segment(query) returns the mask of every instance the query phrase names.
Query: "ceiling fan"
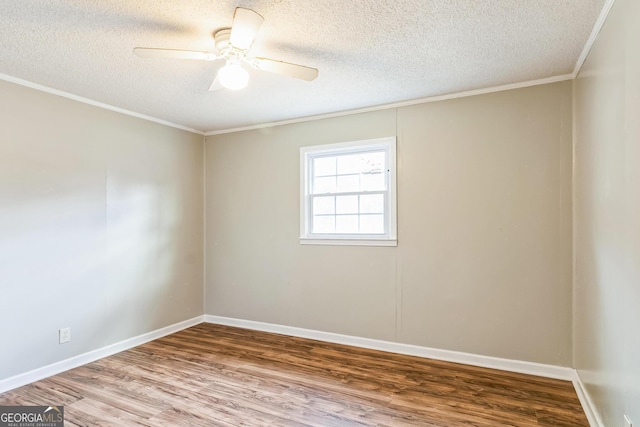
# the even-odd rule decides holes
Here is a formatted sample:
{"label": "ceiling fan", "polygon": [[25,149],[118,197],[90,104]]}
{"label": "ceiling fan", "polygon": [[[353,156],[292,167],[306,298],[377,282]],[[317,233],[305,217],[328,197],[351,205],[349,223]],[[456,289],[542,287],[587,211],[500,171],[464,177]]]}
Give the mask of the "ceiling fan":
{"label": "ceiling fan", "polygon": [[213,82],[209,88],[210,91],[225,88],[235,90],[248,86],[249,74],[242,64],[246,64],[255,69],[266,71],[308,81],[314,80],[318,75],[318,69],[267,58],[248,56],[253,41],[264,20],[262,16],[252,10],[239,7],[235,9],[232,27],[218,30],[213,35],[217,52],[208,52],[153,48],[136,47],[133,51],[136,55],[145,58],[173,58],[212,61],[220,59],[226,59],[225,65],[219,69]]}

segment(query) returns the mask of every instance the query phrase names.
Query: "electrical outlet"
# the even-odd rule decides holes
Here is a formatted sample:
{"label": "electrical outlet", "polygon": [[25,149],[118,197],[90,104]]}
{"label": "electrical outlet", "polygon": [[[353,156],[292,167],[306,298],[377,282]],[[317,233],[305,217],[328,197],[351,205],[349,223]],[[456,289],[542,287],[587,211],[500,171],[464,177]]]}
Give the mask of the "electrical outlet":
{"label": "electrical outlet", "polygon": [[632,423],[630,419],[627,415],[624,415],[624,418],[625,422],[624,427],[633,427]]}
{"label": "electrical outlet", "polygon": [[63,329],[59,329],[59,342],[60,344],[65,343],[71,341],[71,328],[61,328]]}

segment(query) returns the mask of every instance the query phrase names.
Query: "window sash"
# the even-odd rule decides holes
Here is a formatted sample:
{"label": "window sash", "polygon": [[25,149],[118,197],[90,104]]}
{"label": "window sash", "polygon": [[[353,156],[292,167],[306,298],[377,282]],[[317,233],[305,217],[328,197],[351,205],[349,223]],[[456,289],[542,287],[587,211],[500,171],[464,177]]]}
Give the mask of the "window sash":
{"label": "window sash", "polygon": [[[369,236],[384,237],[389,235],[389,202],[388,191],[367,191],[363,192],[328,193],[309,195],[308,222],[310,236]],[[369,232],[355,232],[351,233],[343,232],[324,233],[315,231],[314,217],[333,217],[358,216],[358,229],[362,229],[360,220],[362,216],[375,216],[383,216],[383,231],[379,233]],[[383,195],[382,212],[362,212],[360,196],[376,195]],[[357,212],[338,213],[337,204],[337,199],[342,196],[358,196],[358,207]],[[333,213],[316,213],[314,210],[314,199],[328,197],[334,197],[334,206]]]}
{"label": "window sash", "polygon": [[[308,194],[312,195],[323,194],[329,194],[346,193],[349,191],[337,191],[338,177],[359,176],[359,184],[361,189],[354,192],[373,191],[388,191],[389,185],[389,151],[388,147],[363,147],[360,149],[355,148],[351,150],[338,152],[318,153],[309,155],[308,162],[309,175],[307,179],[308,190]],[[384,163],[380,173],[383,177],[384,188],[372,190],[362,190],[362,176],[367,174],[361,172],[339,173],[337,165],[335,173],[331,174],[315,175],[315,160],[325,158],[335,158],[337,163],[339,158],[350,156],[356,154],[361,155],[372,154],[374,153],[380,153],[384,154]],[[316,179],[321,178],[331,178],[336,177],[336,191],[331,191],[320,193],[316,193],[315,188]]]}

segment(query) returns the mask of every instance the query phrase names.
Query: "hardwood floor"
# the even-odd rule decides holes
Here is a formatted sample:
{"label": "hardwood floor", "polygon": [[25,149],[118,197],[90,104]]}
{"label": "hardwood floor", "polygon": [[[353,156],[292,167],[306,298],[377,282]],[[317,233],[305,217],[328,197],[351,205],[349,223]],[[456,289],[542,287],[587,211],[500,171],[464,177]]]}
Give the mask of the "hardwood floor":
{"label": "hardwood floor", "polygon": [[0,405],[65,405],[65,426],[364,426],[589,426],[570,382],[474,367],[210,324],[201,324],[172,335],[0,395]]}

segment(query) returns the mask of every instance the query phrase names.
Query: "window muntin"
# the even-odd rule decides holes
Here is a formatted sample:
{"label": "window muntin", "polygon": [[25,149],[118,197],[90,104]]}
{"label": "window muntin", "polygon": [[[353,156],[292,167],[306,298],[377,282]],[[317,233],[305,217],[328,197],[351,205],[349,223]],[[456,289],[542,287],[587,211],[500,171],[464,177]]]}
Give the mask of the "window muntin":
{"label": "window muntin", "polygon": [[385,241],[384,245],[395,244],[395,137],[379,139],[301,148],[301,243],[308,243],[305,239],[315,239],[325,241],[316,243],[325,243],[348,244],[350,240],[365,241],[365,244],[376,244],[376,240]]}

